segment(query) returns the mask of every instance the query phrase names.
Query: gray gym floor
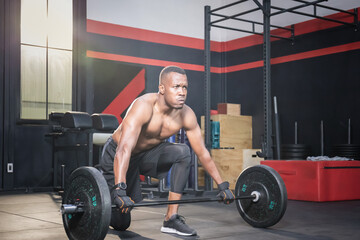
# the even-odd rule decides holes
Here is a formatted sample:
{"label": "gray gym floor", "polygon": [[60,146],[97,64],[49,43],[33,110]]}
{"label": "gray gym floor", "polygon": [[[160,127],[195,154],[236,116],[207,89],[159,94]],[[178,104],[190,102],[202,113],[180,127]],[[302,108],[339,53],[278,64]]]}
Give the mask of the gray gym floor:
{"label": "gray gym floor", "polygon": [[[181,239],[302,239],[360,239],[360,200],[356,201],[330,202],[321,203],[296,201],[288,201],[288,208],[282,220],[274,226],[268,229],[260,229],[254,228],[245,223],[239,214],[235,204],[229,206],[215,202],[209,203],[203,203],[185,204],[180,207],[180,214],[186,217],[187,223],[197,230],[199,236],[193,237],[186,237]],[[61,216],[59,212],[61,197],[55,193],[8,194],[0,193],[0,240],[50,239],[54,240],[67,238],[63,228]],[[179,239],[180,237],[161,233],[160,229],[167,206],[158,206],[132,209],[132,222],[128,231],[118,232],[110,229],[105,239]]]}

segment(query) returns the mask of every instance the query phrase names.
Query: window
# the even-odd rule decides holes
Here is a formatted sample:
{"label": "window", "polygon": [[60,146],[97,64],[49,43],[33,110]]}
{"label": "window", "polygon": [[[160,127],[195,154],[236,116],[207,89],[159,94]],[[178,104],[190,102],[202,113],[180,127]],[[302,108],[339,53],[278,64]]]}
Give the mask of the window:
{"label": "window", "polygon": [[21,100],[20,119],[48,119],[49,113],[53,111],[62,112],[71,110],[72,106],[72,61],[73,19],[72,0],[21,0]]}

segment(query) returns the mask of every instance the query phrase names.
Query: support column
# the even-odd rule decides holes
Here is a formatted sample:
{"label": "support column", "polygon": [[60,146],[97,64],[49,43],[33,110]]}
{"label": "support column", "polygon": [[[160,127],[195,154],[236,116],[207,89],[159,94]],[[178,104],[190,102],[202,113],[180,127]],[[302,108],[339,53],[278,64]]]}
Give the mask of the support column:
{"label": "support column", "polygon": [[264,33],[263,38],[263,58],[264,64],[263,71],[264,83],[263,81],[264,87],[264,143],[264,147],[266,159],[273,159],[272,140],[272,116],[271,112],[272,108],[271,99],[271,61],[270,63],[271,55],[270,28],[270,20],[271,4],[271,0],[263,0],[263,6],[264,10],[263,19],[264,23],[263,30]]}
{"label": "support column", "polygon": [[205,10],[204,14],[205,18],[204,25],[205,29],[204,34],[204,61],[205,67],[204,72],[205,76],[204,81],[204,108],[205,124],[204,128],[205,132],[205,144],[206,148],[210,151],[211,147],[210,134],[210,109],[211,104],[210,100],[211,90],[211,80],[210,76],[211,72],[210,71],[211,63],[210,40],[210,28],[211,30],[210,21],[210,6],[205,6]]}
{"label": "support column", "polygon": [[[211,62],[210,39],[210,32],[211,28],[210,23],[211,19],[210,10],[210,6],[205,6],[204,10],[204,14],[205,18],[204,25],[204,63],[205,67],[204,71],[205,75],[204,82],[204,111],[205,123],[204,127],[205,145],[210,153],[211,147],[211,142],[210,135],[211,137],[210,120],[211,98],[210,99],[211,91],[211,75],[210,77],[211,72],[210,70],[211,66]],[[213,182],[210,176],[205,172],[205,190],[213,190],[212,184]]]}

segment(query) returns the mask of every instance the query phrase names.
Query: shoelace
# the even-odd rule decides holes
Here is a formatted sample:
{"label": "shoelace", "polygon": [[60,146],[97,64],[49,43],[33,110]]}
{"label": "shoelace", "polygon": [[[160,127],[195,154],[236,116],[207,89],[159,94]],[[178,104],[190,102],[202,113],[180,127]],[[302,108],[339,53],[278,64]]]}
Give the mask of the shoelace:
{"label": "shoelace", "polygon": [[185,223],[185,217],[181,216],[182,215],[177,215],[179,217],[177,217],[184,225]]}

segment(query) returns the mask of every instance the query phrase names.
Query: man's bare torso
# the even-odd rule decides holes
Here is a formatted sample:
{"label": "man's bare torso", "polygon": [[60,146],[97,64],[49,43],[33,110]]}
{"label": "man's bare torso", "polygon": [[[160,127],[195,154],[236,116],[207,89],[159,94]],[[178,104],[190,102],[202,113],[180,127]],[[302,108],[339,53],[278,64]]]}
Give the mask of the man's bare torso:
{"label": "man's bare torso", "polygon": [[[183,118],[187,108],[186,104],[182,109],[174,109],[170,112],[165,114],[160,112],[156,103],[159,96],[155,93],[142,95],[139,99],[146,102],[152,110],[150,112],[149,120],[143,125],[140,133],[135,147],[133,151],[132,150],[132,155],[152,148],[164,141],[164,140],[178,132],[183,126]],[[118,128],[113,134],[113,138],[117,143],[122,131],[123,125],[122,123]]]}

